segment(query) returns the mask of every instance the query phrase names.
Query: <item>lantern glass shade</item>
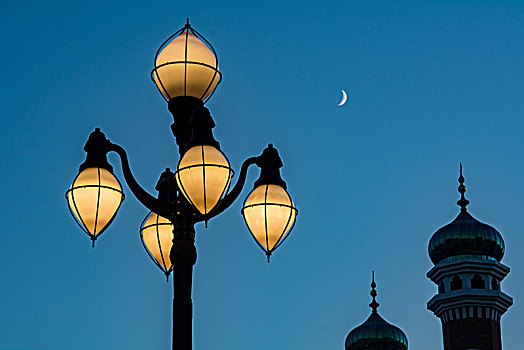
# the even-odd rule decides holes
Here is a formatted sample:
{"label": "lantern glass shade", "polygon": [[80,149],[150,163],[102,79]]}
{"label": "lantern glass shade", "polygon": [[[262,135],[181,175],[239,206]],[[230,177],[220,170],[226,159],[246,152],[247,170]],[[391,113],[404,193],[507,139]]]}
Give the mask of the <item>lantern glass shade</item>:
{"label": "lantern glass shade", "polygon": [[186,152],[180,161],[175,175],[178,187],[186,198],[201,214],[205,215],[213,209],[223,195],[228,191],[233,173],[228,160],[222,152],[213,146],[205,145],[199,145],[191,148]]}
{"label": "lantern glass shade", "polygon": [[173,232],[174,226],[168,219],[152,212],[147,215],[141,225],[140,234],[142,242],[148,254],[156,265],[168,276],[171,271],[172,267],[170,259],[170,253],[173,242]]}
{"label": "lantern glass shade", "polygon": [[99,235],[109,226],[116,214],[124,198],[121,186],[115,176],[109,171],[103,168],[86,168],[76,177],[66,195],[69,208],[73,216],[82,229],[94,240]]}
{"label": "lantern glass shade", "polygon": [[221,75],[218,69],[218,60],[215,52],[194,33],[192,29],[185,28],[181,33],[160,49],[155,59],[155,67],[152,73],[152,77],[159,90],[167,100],[181,96],[190,96],[195,97],[203,101],[207,99],[214,91],[221,79]]}
{"label": "lantern glass shade", "polygon": [[265,184],[257,187],[251,192],[245,201],[242,211],[245,221],[251,233],[261,248],[265,251],[268,256],[286,239],[294,224],[298,212],[294,204],[286,190],[279,185]]}

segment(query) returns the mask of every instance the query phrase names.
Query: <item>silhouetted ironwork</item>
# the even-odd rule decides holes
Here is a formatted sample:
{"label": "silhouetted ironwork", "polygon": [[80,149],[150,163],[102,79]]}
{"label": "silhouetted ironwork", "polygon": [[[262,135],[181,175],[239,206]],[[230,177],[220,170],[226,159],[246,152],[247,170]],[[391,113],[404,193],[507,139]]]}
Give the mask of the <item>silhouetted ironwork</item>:
{"label": "silhouetted ironwork", "polygon": [[[242,164],[237,181],[229,193],[225,193],[227,188],[222,192],[223,196],[213,208],[204,214],[200,213],[192,203],[183,194],[184,190],[175,180],[175,175],[168,168],[161,176],[157,184],[158,197],[153,196],[142,188],[132,173],[126,151],[120,146],[109,141],[98,127],[90,135],[84,149],[87,153],[86,160],[80,167],[80,171],[90,168],[106,169],[113,175],[113,169],[107,160],[107,152],[114,152],[119,155],[125,181],[136,199],[151,212],[142,223],[140,233],[143,245],[151,259],[168,277],[172,270],[174,291],[173,306],[173,350],[192,350],[192,301],[191,296],[193,268],[197,258],[195,243],[195,223],[207,221],[225,211],[239,196],[245,184],[248,168],[255,163],[261,170],[260,177],[254,185],[273,184],[281,186],[286,190],[286,184],[280,176],[280,169],[283,165],[277,150],[270,144],[260,155],[246,159]],[[181,158],[194,145],[209,145],[219,149],[219,144],[213,137],[212,128],[216,125],[204,103],[210,98],[221,79],[221,74],[218,70],[218,60],[215,50],[203,36],[191,27],[188,20],[185,26],[168,38],[161,46],[155,55],[155,66],[151,74],[152,79],[163,96],[168,102],[168,108],[174,118],[171,127]],[[170,96],[158,72],[162,66],[184,64],[187,72],[187,64],[201,65],[214,70],[211,81],[200,97],[188,96],[186,90],[187,74],[184,75],[184,96]],[[168,270],[167,264],[157,231],[161,262],[157,261],[144,242],[142,234],[146,220],[153,213],[170,221],[173,226],[173,242],[169,255],[171,266]],[[212,52],[216,60],[214,67],[200,62],[189,61],[187,55],[188,36],[190,32],[204,42]],[[156,65],[157,58],[161,51],[174,38],[185,33],[185,61],[175,61]],[[291,228],[287,227],[287,235],[279,242],[278,247],[289,236]],[[210,91],[217,75],[218,81],[211,92]],[[82,229],[91,236],[93,243],[96,237]],[[71,212],[81,227],[76,217],[70,207]],[[276,247],[267,252],[268,256]],[[112,222],[113,217],[103,230]],[[296,216],[297,210],[293,207]],[[158,219],[155,224],[159,225]]]}

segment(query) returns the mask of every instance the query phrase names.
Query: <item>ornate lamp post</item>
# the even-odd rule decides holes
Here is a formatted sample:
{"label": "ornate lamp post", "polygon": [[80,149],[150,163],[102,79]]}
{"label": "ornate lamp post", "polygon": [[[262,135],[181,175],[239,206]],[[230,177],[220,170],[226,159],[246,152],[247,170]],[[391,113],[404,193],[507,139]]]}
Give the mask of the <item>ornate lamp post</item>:
{"label": "ornate lamp post", "polygon": [[173,350],[192,350],[192,303],[191,296],[193,267],[196,261],[195,234],[194,225],[198,222],[206,222],[224,211],[238,198],[245,184],[248,167],[255,164],[261,169],[260,176],[244,203],[242,214],[252,236],[269,258],[273,251],[279,247],[288,236],[294,224],[298,212],[286,189],[286,184],[280,176],[280,169],[283,165],[277,151],[271,144],[258,156],[249,158],[243,162],[237,181],[229,192],[233,171],[212,132],[215,123],[204,103],[210,98],[221,79],[215,49],[188,23],[162,44],[155,57],[155,66],[151,74],[152,79],[167,102],[174,119],[171,129],[176,140],[181,158],[174,174],[168,169],[161,175],[156,187],[158,194],[157,199],[145,191],[137,182],[131,172],[126,152],[123,148],[109,141],[98,127],[90,136],[84,148],[87,154],[86,158],[66,195],[68,206],[75,220],[94,243],[112,222],[124,198],[122,188],[107,160],[107,152],[116,152],[120,157],[124,178],[130,190],[141,203],[151,211],[141,224],[140,236],[145,249],[155,264],[168,276],[173,271],[174,296],[173,305]]}

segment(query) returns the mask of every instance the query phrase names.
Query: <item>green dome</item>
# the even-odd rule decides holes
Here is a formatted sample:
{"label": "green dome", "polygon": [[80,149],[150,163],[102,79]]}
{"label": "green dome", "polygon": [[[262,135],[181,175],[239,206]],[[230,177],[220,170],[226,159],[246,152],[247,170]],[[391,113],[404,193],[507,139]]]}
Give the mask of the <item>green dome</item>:
{"label": "green dome", "polygon": [[407,338],[403,331],[397,327],[388,323],[375,311],[369,317],[364,323],[350,332],[346,339],[345,348],[347,350],[408,350],[408,345]]}
{"label": "green dome", "polygon": [[455,220],[449,224],[439,229],[432,237],[429,243],[428,250],[431,260],[435,265],[442,261],[451,261],[463,258],[471,258],[500,261],[504,255],[505,247],[503,239],[500,233],[494,228],[486,224],[480,222],[470,215],[466,210],[462,210]]}
{"label": "green dome", "polygon": [[346,338],[345,345],[345,350],[408,350],[408,345],[407,338],[403,331],[397,327],[388,323],[378,314],[377,309],[380,305],[375,299],[377,295],[376,286],[374,279],[374,271],[371,285],[372,289],[370,293],[373,299],[369,305],[372,309],[372,313],[365,322],[351,331]]}
{"label": "green dome", "polygon": [[505,247],[503,239],[500,233],[493,227],[478,221],[467,212],[467,206],[469,202],[464,195],[466,188],[464,184],[464,178],[462,174],[462,163],[460,166],[459,187],[458,189],[461,194],[461,198],[457,203],[461,207],[461,211],[454,221],[436,231],[430,240],[428,247],[429,256],[435,265],[443,261],[452,261],[460,259],[468,258],[500,261],[504,255]]}

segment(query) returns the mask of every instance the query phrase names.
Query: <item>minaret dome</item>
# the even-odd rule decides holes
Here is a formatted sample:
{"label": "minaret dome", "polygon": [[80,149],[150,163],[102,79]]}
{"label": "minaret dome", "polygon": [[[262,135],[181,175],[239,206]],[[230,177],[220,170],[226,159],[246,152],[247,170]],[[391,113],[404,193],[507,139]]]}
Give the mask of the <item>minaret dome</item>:
{"label": "minaret dome", "polygon": [[428,248],[429,255],[432,261],[435,265],[441,262],[448,262],[460,259],[468,258],[486,260],[501,261],[505,250],[504,240],[499,232],[491,226],[480,222],[470,215],[466,208],[469,202],[464,195],[466,188],[464,184],[464,178],[462,174],[462,163],[460,167],[459,185],[458,189],[462,196],[457,203],[462,208],[458,215],[452,222],[436,231],[430,240]]}

